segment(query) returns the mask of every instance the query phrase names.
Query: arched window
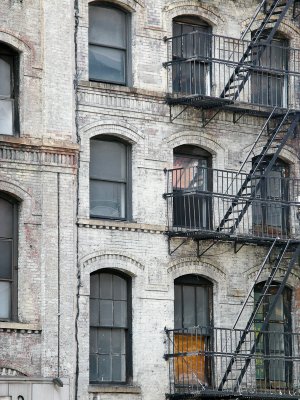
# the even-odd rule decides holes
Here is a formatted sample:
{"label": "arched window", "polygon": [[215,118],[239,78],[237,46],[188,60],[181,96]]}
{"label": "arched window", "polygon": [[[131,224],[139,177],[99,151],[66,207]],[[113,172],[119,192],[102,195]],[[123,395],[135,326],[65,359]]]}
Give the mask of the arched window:
{"label": "arched window", "polygon": [[207,61],[207,57],[211,57],[211,27],[204,21],[198,17],[194,16],[180,16],[173,19],[173,46],[172,51],[174,64],[172,73],[173,75],[173,90],[175,93],[188,94],[193,94],[210,95],[211,79],[211,64]]}
{"label": "arched window", "polygon": [[131,213],[130,203],[131,195],[130,187],[131,159],[131,146],[116,138],[108,136],[103,136],[90,139],[90,213],[91,217],[100,217],[116,219],[130,219]]}
{"label": "arched window", "polygon": [[[285,162],[278,158],[267,176],[264,180],[259,178],[264,172],[264,170],[272,156],[265,157],[265,162],[257,172],[258,179],[254,178],[256,183],[260,182],[259,188],[255,196],[260,198],[260,201],[254,201],[252,205],[253,211],[253,228],[255,233],[264,236],[273,236],[275,237],[288,234],[289,230],[289,207],[287,202],[289,194],[289,180],[283,178],[288,178],[289,174],[289,166]],[[253,158],[253,165],[258,158]]]}
{"label": "arched window", "polygon": [[[260,68],[256,72],[254,68],[251,73],[251,79],[252,101],[253,103],[271,106],[287,107],[288,99],[288,77],[284,72],[288,70],[288,47],[289,43],[288,40],[278,33],[268,47],[263,52],[256,65]],[[261,46],[258,45],[257,51],[261,51]],[[254,47],[253,53],[254,57],[256,49]]]}
{"label": "arched window", "polygon": [[0,43],[0,134],[12,135],[18,132],[18,82],[18,54],[9,47],[3,43]]}
{"label": "arched window", "polygon": [[190,194],[186,195],[190,189],[197,189],[198,192],[211,190],[212,186],[212,179],[210,179],[210,169],[212,162],[212,158],[209,152],[199,147],[187,145],[175,147],[174,154],[173,189],[174,196],[173,203],[173,226],[190,228],[209,229],[211,226],[211,199],[207,196],[201,195],[201,193],[195,194]]}
{"label": "arched window", "polygon": [[[209,328],[213,325],[212,306],[212,283],[206,279],[193,274],[179,277],[174,282],[174,319],[175,323],[174,344],[175,353],[182,352],[196,353],[200,350],[210,351],[211,347],[211,341],[210,337],[211,331]],[[205,384],[210,384],[211,378],[211,366],[209,360],[203,355],[194,355],[196,356],[178,357],[175,361],[174,369],[176,372],[176,384],[180,385],[191,384],[194,382]]]}
{"label": "arched window", "polygon": [[107,82],[128,85],[129,47],[128,49],[129,37],[129,15],[124,11],[112,5],[105,3],[94,3],[89,6],[89,78],[90,80]]}
{"label": "arched window", "polygon": [[17,320],[17,232],[18,228],[17,215],[17,204],[14,199],[2,192],[0,192],[0,272],[0,320]]}
{"label": "arched window", "polygon": [[[258,384],[267,389],[280,388],[286,388],[293,385],[292,372],[292,361],[288,361],[283,358],[292,357],[292,336],[289,334],[292,332],[291,315],[291,305],[292,291],[287,287],[285,287],[276,304],[275,308],[272,313],[266,330],[269,334],[263,334],[258,346],[258,353],[261,352],[264,357],[256,362],[256,379]],[[269,289],[267,293],[256,317],[255,324],[258,328],[263,322],[275,297],[279,287],[279,283],[274,283]],[[254,299],[257,301],[263,289],[265,281],[256,285],[254,291]]]}
{"label": "arched window", "polygon": [[110,270],[102,270],[91,275],[90,280],[90,383],[127,383],[131,375],[131,279],[126,275]]}

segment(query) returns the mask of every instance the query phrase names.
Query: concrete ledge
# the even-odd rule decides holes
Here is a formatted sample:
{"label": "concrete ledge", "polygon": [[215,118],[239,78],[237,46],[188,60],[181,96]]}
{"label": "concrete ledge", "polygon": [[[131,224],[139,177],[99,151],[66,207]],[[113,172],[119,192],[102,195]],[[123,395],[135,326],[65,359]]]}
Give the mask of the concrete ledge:
{"label": "concrete ledge", "polygon": [[12,332],[21,331],[21,333],[39,333],[42,331],[41,326],[40,326],[36,324],[20,323],[16,322],[0,322],[0,334],[1,332],[1,331],[8,332]]}
{"label": "concrete ledge", "polygon": [[89,393],[124,393],[139,394],[141,393],[141,389],[139,386],[121,385],[89,385],[88,390]]}
{"label": "concrete ledge", "polygon": [[126,231],[136,231],[150,233],[165,233],[167,228],[163,225],[158,225],[138,223],[123,221],[106,220],[100,219],[90,219],[78,218],[78,223],[79,227],[99,229],[123,230]]}

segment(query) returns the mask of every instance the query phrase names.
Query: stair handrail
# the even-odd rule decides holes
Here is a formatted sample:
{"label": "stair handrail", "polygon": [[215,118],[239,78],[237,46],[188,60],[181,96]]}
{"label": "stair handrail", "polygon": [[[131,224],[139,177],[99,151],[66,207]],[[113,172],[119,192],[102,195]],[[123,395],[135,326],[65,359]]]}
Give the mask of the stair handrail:
{"label": "stair handrail", "polygon": [[236,329],[235,328],[243,312],[250,297],[255,285],[257,282],[273,250],[279,238],[275,238],[265,258],[264,259],[262,264],[260,268],[255,277],[254,282],[250,289],[248,293],[241,309],[236,319],[232,329]]}

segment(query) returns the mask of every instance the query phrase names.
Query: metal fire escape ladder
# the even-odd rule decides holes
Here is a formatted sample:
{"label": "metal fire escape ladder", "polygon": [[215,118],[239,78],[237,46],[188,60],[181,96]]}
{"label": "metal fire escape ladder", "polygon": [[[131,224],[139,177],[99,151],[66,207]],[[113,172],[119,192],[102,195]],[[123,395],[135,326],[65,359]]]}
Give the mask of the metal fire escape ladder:
{"label": "metal fire escape ladder", "polygon": [[[261,24],[254,34],[252,39],[236,67],[220,96],[222,98],[229,98],[233,100],[237,99],[241,91],[244,87],[251,73],[251,67],[257,65],[266,47],[271,44],[271,42],[281,22],[285,16],[288,10],[293,4],[295,0],[288,0],[284,1],[280,0],[274,0],[268,9],[265,10],[265,16]],[[266,4],[264,0],[261,5]]]}
{"label": "metal fire escape ladder", "polygon": [[[266,143],[256,161],[254,167],[246,177],[237,193],[234,197],[230,206],[216,229],[217,232],[223,231],[227,231],[227,233],[233,234],[244,216],[259,190],[262,180],[267,177],[286,142],[293,134],[300,120],[300,113],[294,113],[287,111],[281,118],[276,126],[271,133]],[[268,152],[271,148],[275,150],[270,159],[265,157],[271,153]],[[283,137],[279,138],[279,133],[283,133]],[[276,146],[274,146],[275,139],[281,139],[276,142]],[[263,171],[259,176],[257,173],[258,171]]]}
{"label": "metal fire escape ladder", "polygon": [[[233,366],[236,360],[236,357],[240,352],[250,330],[255,320],[255,318],[263,301],[268,294],[268,291],[271,286],[280,267],[282,260],[287,253],[291,245],[289,240],[284,247],[283,245],[280,251],[274,262],[271,272],[264,286],[261,294],[254,306],[253,311],[243,332],[233,355],[230,360],[224,375],[217,390],[222,391],[233,369]],[[287,267],[284,273],[283,278],[271,303],[268,311],[261,326],[257,332],[249,353],[242,368],[238,368],[238,374],[234,388],[234,391],[237,391],[251,362],[252,357],[255,353],[258,344],[262,334],[267,328],[272,314],[279,298],[282,293],[288,278],[292,270],[300,255],[300,243],[297,247],[292,249],[293,251]],[[265,265],[265,260],[262,267],[263,269]],[[273,248],[272,244],[271,251]]]}

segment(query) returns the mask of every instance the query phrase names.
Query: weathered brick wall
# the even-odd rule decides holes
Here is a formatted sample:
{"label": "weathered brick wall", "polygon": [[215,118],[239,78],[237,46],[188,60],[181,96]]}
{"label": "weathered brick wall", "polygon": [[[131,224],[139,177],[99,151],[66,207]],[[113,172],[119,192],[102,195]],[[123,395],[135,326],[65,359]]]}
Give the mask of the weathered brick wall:
{"label": "weathered brick wall", "polygon": [[[267,251],[265,247],[245,246],[235,255],[233,244],[220,242],[198,260],[196,243],[189,241],[169,256],[167,239],[162,231],[166,224],[166,203],[162,196],[166,189],[166,177],[162,170],[173,166],[173,148],[183,144],[197,145],[211,152],[214,168],[237,170],[244,159],[264,122],[264,118],[244,116],[234,125],[231,113],[221,113],[203,129],[200,111],[188,109],[171,123],[169,107],[164,103],[165,93],[170,90],[166,69],[161,64],[167,60],[167,45],[162,38],[172,36],[172,18],[184,14],[198,15],[211,24],[215,34],[238,37],[252,17],[258,1],[176,1],[140,0],[136,2],[128,0],[115,2],[132,13],[132,69],[133,89],[114,85],[88,82],[88,70],[87,57],[88,1],[81,0],[79,5],[80,15],[78,38],[79,97],[80,151],[79,190],[79,254],[81,281],[79,307],[79,371],[79,399],[125,399],[162,400],[168,389],[168,364],[162,359],[165,349],[164,327],[173,327],[174,299],[174,278],[190,273],[200,274],[214,283],[213,305],[215,326],[231,327]],[[133,384],[141,388],[141,394],[118,393],[112,390],[108,393],[95,389],[88,396],[88,366],[89,274],[101,268],[115,268],[126,272],[133,277]],[[132,144],[132,197],[133,223],[89,220],[89,141],[91,137],[102,134],[117,135]],[[281,155],[290,165],[292,173],[299,174],[299,162],[296,151],[291,143]],[[290,19],[290,15],[282,24],[282,30],[294,44],[299,40],[299,29]],[[287,283],[292,288],[298,287],[299,271],[297,267]],[[170,248],[175,249],[182,241],[173,239]],[[174,106],[172,113],[175,117],[183,108]],[[200,242],[200,249],[205,249],[211,242]],[[294,316],[294,328],[298,329],[298,317]],[[245,322],[250,310],[241,318]]]}

